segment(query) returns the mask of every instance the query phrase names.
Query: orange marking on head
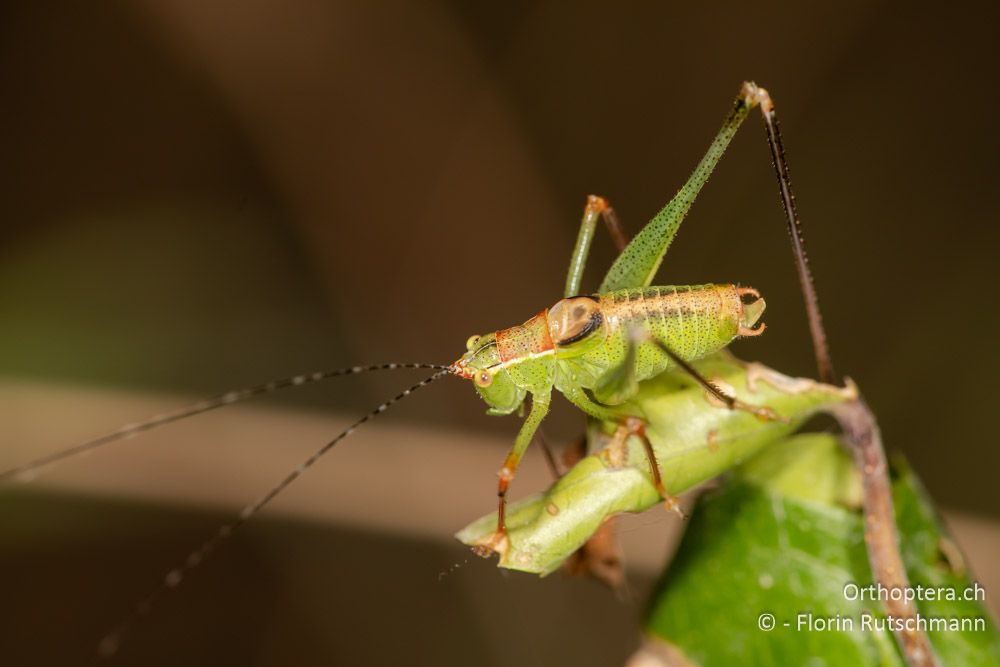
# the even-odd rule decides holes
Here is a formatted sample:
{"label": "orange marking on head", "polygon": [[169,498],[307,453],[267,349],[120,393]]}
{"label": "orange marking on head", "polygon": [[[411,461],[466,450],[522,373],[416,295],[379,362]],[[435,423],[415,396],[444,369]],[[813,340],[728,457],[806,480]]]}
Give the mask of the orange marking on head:
{"label": "orange marking on head", "polygon": [[549,332],[547,312],[543,310],[531,319],[520,325],[496,332],[497,347],[501,362],[506,363],[554,349],[554,345]]}
{"label": "orange marking on head", "polygon": [[468,368],[468,359],[464,356],[449,366],[449,370],[454,374],[465,379],[472,379],[475,375],[475,370]]}

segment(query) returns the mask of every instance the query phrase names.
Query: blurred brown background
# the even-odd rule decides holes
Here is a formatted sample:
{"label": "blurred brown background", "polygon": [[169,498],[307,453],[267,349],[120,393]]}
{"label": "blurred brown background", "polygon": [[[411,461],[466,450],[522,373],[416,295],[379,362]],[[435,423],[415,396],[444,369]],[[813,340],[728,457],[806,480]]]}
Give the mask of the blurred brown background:
{"label": "blurred brown background", "polygon": [[[776,100],[836,364],[859,383],[878,415],[888,447],[906,453],[941,506],[973,521],[1000,517],[994,425],[996,389],[994,278],[998,243],[995,16],[987,3],[920,6],[856,1],[825,7],[727,5],[724,11],[661,4],[229,2],[160,1],[83,3],[4,4],[0,14],[0,147],[0,370],[12,398],[27,401],[0,424],[4,467],[40,450],[76,440],[119,423],[92,419],[99,409],[153,394],[166,402],[314,369],[383,361],[452,361],[469,335],[516,324],[558,299],[584,199],[591,192],[610,197],[628,229],[635,231],[673,194],[707,146],[745,77],[767,86]],[[355,528],[332,531],[263,521],[255,540],[157,612],[147,625],[166,624],[121,659],[143,664],[251,663],[390,664],[395,657],[378,637],[395,634],[418,664],[555,664],[600,656],[612,664],[628,653],[641,598],[625,604],[580,583],[503,577],[484,564],[469,565],[461,584],[434,579],[466,553],[442,541],[432,547],[365,526],[363,507]],[[81,496],[12,490],[7,532],[53,541],[55,556],[10,539],[4,578],[34,567],[21,583],[31,613],[5,608],[32,629],[3,635],[3,651],[40,662],[62,634],[61,660],[71,661],[218,520]],[[812,353],[760,120],[753,115],[697,203],[661,271],[659,283],[742,282],[768,297],[767,335],[737,344],[736,352],[791,373],[811,374]],[[457,443],[509,442],[517,422],[486,418],[470,386],[447,380],[401,406],[387,421],[451,433]],[[492,470],[451,469],[448,455],[432,478],[406,479],[410,468],[387,458],[370,481],[404,517],[414,494],[436,494],[464,474],[480,492],[462,513],[470,519],[491,507]],[[273,399],[275,405],[354,414],[409,385],[410,377],[372,375]],[[259,553],[294,551],[296,543],[339,583],[311,579],[301,586],[328,605],[290,620],[279,600],[301,600],[280,583],[288,571]],[[228,484],[247,462],[237,448],[218,467],[194,470],[174,495],[179,503],[191,489]],[[128,474],[127,446],[83,463],[99,481]],[[564,409],[546,425],[554,442],[574,435],[579,417]],[[135,568],[135,581],[113,592],[92,568]],[[613,254],[601,235],[584,282],[593,288]],[[222,504],[252,499],[284,471],[264,468],[258,485],[240,489]],[[588,646],[574,629],[601,626],[614,639]],[[457,608],[449,585],[472,591]],[[540,616],[516,620],[527,599]],[[115,397],[82,410],[93,393]],[[368,585],[396,593],[372,601]],[[359,434],[350,447],[380,447]],[[211,612],[235,596],[246,604]],[[195,440],[194,425],[173,438]]]}

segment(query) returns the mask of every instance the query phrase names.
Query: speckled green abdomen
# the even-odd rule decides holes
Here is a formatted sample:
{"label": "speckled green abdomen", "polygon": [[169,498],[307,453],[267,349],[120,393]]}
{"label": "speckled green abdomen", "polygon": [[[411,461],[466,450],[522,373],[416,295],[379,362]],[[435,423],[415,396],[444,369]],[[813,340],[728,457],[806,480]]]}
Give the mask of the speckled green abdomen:
{"label": "speckled green abdomen", "polygon": [[[598,296],[603,320],[604,344],[594,346],[581,355],[579,361],[598,371],[592,375],[592,382],[596,382],[602,373],[616,368],[626,357],[628,329],[636,326],[669,347],[685,360],[696,360],[722,349],[739,335],[748,333],[763,311],[763,301],[758,298],[753,304],[744,304],[743,295],[750,294],[757,298],[756,292],[731,285],[668,286],[624,289]],[[636,379],[641,381],[658,375],[674,365],[654,343],[646,341],[637,346]]]}

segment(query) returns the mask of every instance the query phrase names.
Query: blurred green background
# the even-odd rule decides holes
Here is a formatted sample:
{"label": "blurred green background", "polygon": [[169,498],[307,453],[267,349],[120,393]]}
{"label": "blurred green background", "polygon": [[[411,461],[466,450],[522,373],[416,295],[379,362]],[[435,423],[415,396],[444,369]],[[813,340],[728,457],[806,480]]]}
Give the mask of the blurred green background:
{"label": "blurred green background", "polygon": [[[998,205],[994,6],[983,2],[941,5],[847,2],[830,5],[726,5],[722,10],[660,3],[482,3],[198,2],[155,0],[84,3],[4,3],[0,12],[0,147],[0,372],[6,379],[128,390],[202,394],[319,368],[387,361],[452,361],[469,335],[517,324],[558,299],[586,194],[608,196],[628,229],[637,230],[678,188],[714,134],[743,79],[753,78],[775,97],[837,369],[858,382],[880,420],[887,447],[905,452],[939,504],[970,515],[1000,516],[995,480],[1000,454],[993,441],[998,364],[993,347]],[[697,203],[660,273],[659,283],[739,282],[759,288],[768,300],[767,335],[736,344],[737,353],[790,373],[811,374],[813,357],[760,120],[751,117]],[[398,409],[401,420],[512,438],[515,422],[486,418],[470,387],[448,380]],[[369,376],[274,400],[339,411],[366,410],[408,383],[409,377]],[[564,409],[546,425],[553,441],[569,438],[579,427],[578,416]],[[594,287],[613,254],[601,235],[584,283]],[[627,654],[627,639],[610,654]]]}

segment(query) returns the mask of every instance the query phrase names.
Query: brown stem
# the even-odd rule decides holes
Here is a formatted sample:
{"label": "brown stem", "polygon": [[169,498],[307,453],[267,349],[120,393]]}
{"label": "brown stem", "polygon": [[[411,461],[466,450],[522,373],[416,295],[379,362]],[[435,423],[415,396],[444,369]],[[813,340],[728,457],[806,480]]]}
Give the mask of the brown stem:
{"label": "brown stem", "polygon": [[[880,433],[874,416],[861,397],[855,400],[838,405],[831,411],[851,443],[856,465],[862,474],[865,541],[872,572],[876,582],[889,590],[905,590],[909,584],[900,551],[889,475]],[[909,667],[932,667],[939,664],[926,633],[916,629],[916,623],[906,623],[913,630],[899,629],[894,632]],[[916,619],[916,610],[913,601],[888,599],[884,602],[886,614],[896,619]]]}

